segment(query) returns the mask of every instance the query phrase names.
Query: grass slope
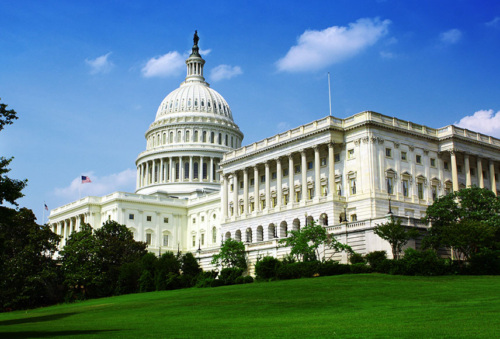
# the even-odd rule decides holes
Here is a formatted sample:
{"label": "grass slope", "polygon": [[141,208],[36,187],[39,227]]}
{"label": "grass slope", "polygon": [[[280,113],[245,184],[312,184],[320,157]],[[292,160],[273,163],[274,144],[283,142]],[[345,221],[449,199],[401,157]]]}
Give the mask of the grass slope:
{"label": "grass slope", "polygon": [[193,289],[136,294],[55,306],[32,310],[0,314],[0,338],[91,337],[126,337],[137,338],[148,337],[163,338],[224,337],[249,338],[290,337],[365,338],[369,337],[430,338],[452,337],[457,338],[489,338],[496,337],[500,328],[500,277],[487,276],[475,277],[412,277],[369,274],[365,275],[348,275],[200,289]]}

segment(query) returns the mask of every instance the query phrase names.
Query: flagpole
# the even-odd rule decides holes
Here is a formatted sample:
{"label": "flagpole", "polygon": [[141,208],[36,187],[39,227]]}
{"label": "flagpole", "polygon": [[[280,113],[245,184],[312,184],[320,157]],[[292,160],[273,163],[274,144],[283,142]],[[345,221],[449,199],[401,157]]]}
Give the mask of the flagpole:
{"label": "flagpole", "polygon": [[45,222],[45,208],[46,204],[44,200],[43,213],[43,219],[42,223],[44,226]]}
{"label": "flagpole", "polygon": [[331,98],[331,94],[330,77],[330,72],[328,72],[328,83],[329,99],[329,115],[332,116]]}
{"label": "flagpole", "polygon": [[80,175],[80,179],[79,192],[79,201],[81,198],[81,188],[82,182],[81,177]]}

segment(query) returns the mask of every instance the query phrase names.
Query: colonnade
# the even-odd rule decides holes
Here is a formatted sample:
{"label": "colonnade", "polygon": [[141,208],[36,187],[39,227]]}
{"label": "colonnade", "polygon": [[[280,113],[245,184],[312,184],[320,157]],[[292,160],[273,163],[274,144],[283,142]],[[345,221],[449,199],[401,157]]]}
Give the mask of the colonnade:
{"label": "colonnade", "polygon": [[220,158],[216,157],[190,156],[174,156],[164,158],[156,159],[143,162],[137,166],[137,182],[136,187],[139,188],[154,184],[182,182],[202,182],[215,183],[219,182],[219,177],[217,170],[219,166]]}
{"label": "colonnade", "polygon": [[61,236],[62,235],[61,246],[64,246],[70,234],[76,231],[80,231],[81,224],[87,222],[87,220],[89,215],[90,214],[87,213],[78,215],[56,222],[51,225],[53,232]]}
{"label": "colonnade", "polygon": [[[227,218],[229,215],[238,216],[274,208],[278,209],[284,206],[291,206],[295,203],[303,203],[307,200],[319,200],[320,196],[330,195],[336,197],[334,161],[334,143],[322,144],[290,153],[243,169],[223,174],[222,183],[222,210],[223,218]],[[275,184],[275,197],[271,197],[271,184]],[[263,183],[264,193],[260,193],[260,183]],[[228,213],[229,204],[230,200],[232,204],[231,213]],[[313,150],[313,157],[312,162],[308,155]],[[249,190],[250,185],[254,187],[252,196]],[[325,170],[321,171],[323,158]],[[307,182],[308,175],[314,179]],[[288,176],[288,182],[283,179]],[[322,181],[322,171],[324,176]],[[299,184],[295,185],[296,180]]]}
{"label": "colonnade", "polygon": [[[475,184],[481,188],[485,188],[485,182],[484,173],[489,170],[489,177],[490,189],[497,195],[496,180],[495,160],[488,158],[482,158],[476,155],[476,167],[477,171],[476,176],[477,180]],[[458,169],[457,160],[457,151],[451,149],[450,153],[451,163],[452,179],[453,191],[458,191],[459,189]],[[466,153],[463,153],[464,163],[465,180],[466,180],[465,186],[470,187],[473,183],[471,177],[471,163],[470,154]],[[483,169],[483,161],[487,161],[487,165],[485,169]]]}

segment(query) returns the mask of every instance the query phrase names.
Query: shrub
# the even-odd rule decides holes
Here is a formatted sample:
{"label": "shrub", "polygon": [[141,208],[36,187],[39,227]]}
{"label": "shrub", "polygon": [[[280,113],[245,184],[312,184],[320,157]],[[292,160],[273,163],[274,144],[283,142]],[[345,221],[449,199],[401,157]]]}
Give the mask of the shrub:
{"label": "shrub", "polygon": [[281,261],[271,256],[267,256],[260,260],[256,263],[255,268],[256,275],[258,279],[268,280],[271,279],[276,278],[278,269],[282,266]]}
{"label": "shrub", "polygon": [[368,264],[369,264],[373,271],[382,273],[386,273],[389,271],[385,272],[380,272],[384,269],[383,265],[383,261],[387,259],[387,255],[385,251],[375,251],[369,253],[365,255],[365,258]]}
{"label": "shrub", "polygon": [[482,248],[479,252],[472,255],[469,261],[468,273],[475,275],[496,275],[500,274],[500,251],[496,250],[497,251],[486,248]]}
{"label": "shrub", "polygon": [[230,285],[235,284],[235,280],[243,274],[244,270],[240,268],[234,267],[232,268],[225,268],[221,270],[219,279],[226,285]]}
{"label": "shrub", "polygon": [[244,279],[244,283],[252,283],[254,282],[254,278],[251,276],[245,276]]}
{"label": "shrub", "polygon": [[197,280],[196,284],[195,286],[199,288],[212,287],[212,286],[214,283],[215,279],[211,277],[204,277],[202,278]]}
{"label": "shrub", "polygon": [[166,288],[164,289],[168,290],[172,290],[177,289],[184,287],[182,285],[181,277],[177,274],[170,272],[169,272],[166,277],[166,285],[165,283]]}
{"label": "shrub", "polygon": [[319,273],[319,262],[314,261],[312,262],[298,262],[290,264],[284,265],[278,268],[277,275],[278,279],[295,279],[305,277],[312,277],[314,274]]}
{"label": "shrub", "polygon": [[318,273],[322,276],[328,276],[344,274],[350,273],[350,269],[349,265],[343,264],[333,261],[324,261],[326,262],[321,262],[318,266]]}
{"label": "shrub", "polygon": [[149,292],[155,290],[155,286],[152,274],[147,270],[143,270],[143,271],[139,279],[139,288],[140,292]]}
{"label": "shrub", "polygon": [[135,293],[139,291],[139,280],[141,276],[141,264],[137,261],[132,263],[126,263],[121,266],[120,271],[118,278],[117,285],[117,294],[122,294]]}
{"label": "shrub", "polygon": [[400,262],[393,267],[395,274],[412,275],[423,275],[430,276],[446,274],[447,270],[443,259],[438,258],[436,253],[432,250],[420,251],[411,248],[405,249],[405,254],[403,258],[399,260]]}
{"label": "shrub", "polygon": [[354,252],[350,254],[350,256],[349,260],[351,264],[364,264],[365,262],[365,260],[361,254]]}
{"label": "shrub", "polygon": [[370,273],[371,271],[371,270],[370,266],[369,266],[364,263],[355,263],[357,264],[352,264],[350,267],[350,272],[354,274],[365,273]]}

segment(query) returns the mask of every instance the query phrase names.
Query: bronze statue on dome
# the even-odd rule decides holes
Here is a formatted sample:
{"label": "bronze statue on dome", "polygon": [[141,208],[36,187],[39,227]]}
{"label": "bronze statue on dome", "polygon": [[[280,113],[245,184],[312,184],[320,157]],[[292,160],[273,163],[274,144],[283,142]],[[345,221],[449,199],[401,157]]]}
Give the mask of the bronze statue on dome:
{"label": "bronze statue on dome", "polygon": [[197,31],[196,29],[194,35],[193,39],[194,45],[197,45],[199,40],[198,33],[197,35]]}

